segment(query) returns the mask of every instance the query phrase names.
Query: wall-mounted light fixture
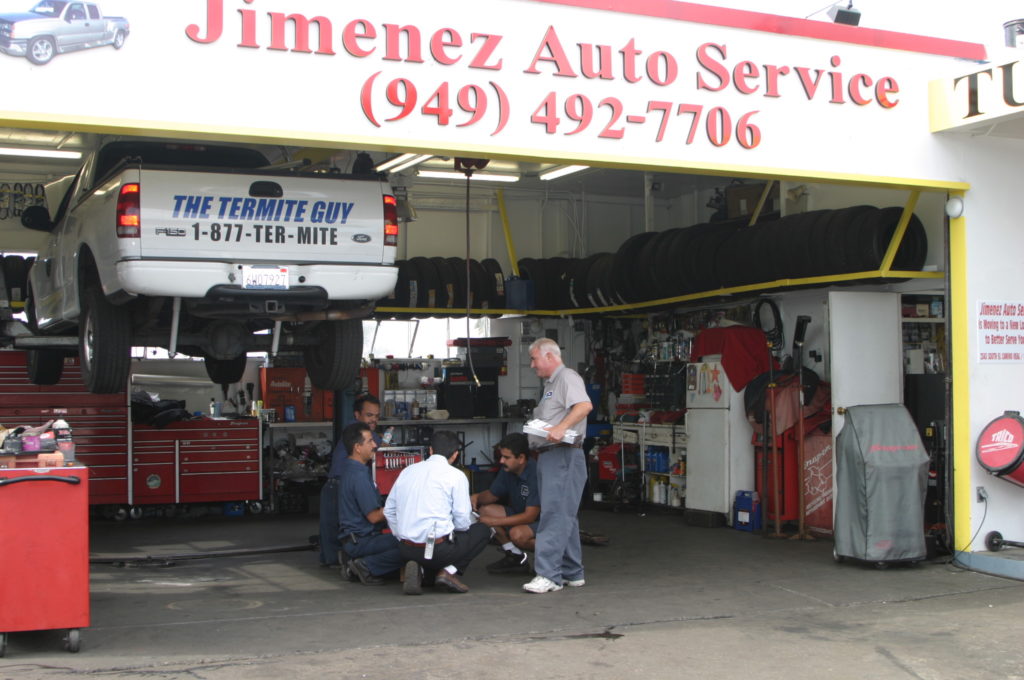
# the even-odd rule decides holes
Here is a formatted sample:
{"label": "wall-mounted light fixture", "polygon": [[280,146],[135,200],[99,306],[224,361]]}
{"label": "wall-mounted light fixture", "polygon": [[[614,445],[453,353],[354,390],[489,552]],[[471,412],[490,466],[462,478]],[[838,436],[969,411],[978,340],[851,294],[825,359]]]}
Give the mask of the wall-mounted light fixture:
{"label": "wall-mounted light fixture", "polygon": [[[509,174],[478,172],[474,172],[471,179],[482,181],[505,182],[518,182],[521,176],[514,174]],[[462,172],[435,170],[417,170],[417,177],[440,179],[465,179],[466,175]]]}
{"label": "wall-mounted light fixture", "polygon": [[7,147],[0,147],[0,155],[9,156],[64,159],[79,160],[82,156],[82,152],[76,151],[72,151],[44,149]]}
{"label": "wall-mounted light fixture", "polygon": [[842,6],[843,2],[834,2],[819,9],[804,17],[808,19],[826,10],[831,20],[835,23],[851,25],[859,25],[860,13],[857,9],[853,8],[853,1],[849,0],[845,8]]}
{"label": "wall-mounted light fixture", "polygon": [[945,205],[945,212],[950,219],[957,219],[963,216],[964,212],[964,203],[963,199],[957,196],[953,196],[948,199]]}
{"label": "wall-mounted light fixture", "polygon": [[566,165],[544,171],[538,174],[538,178],[541,180],[554,180],[589,168],[589,166],[581,165]]}
{"label": "wall-mounted light fixture", "polygon": [[386,172],[384,171],[398,172],[424,162],[434,156],[425,154],[406,153],[383,162],[373,168],[378,172]]}
{"label": "wall-mounted light fixture", "polygon": [[834,23],[858,26],[861,16],[860,11],[854,8],[851,0],[845,8],[841,7],[841,3],[838,3],[829,8],[828,14]]}

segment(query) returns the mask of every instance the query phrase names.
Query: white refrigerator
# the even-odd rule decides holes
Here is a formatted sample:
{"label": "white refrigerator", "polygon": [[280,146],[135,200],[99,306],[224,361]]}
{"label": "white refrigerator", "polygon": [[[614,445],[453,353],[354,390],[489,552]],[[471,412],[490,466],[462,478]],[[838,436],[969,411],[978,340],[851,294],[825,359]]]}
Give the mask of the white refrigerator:
{"label": "white refrigerator", "polygon": [[746,417],[743,394],[733,389],[723,369],[718,356],[707,356],[704,361],[689,364],[687,368],[687,387],[685,424],[687,437],[686,496],[686,508],[688,512],[706,514],[704,521],[710,525],[732,524],[732,508],[736,492],[740,490],[754,490],[755,476],[754,450],[752,442],[752,428]]}

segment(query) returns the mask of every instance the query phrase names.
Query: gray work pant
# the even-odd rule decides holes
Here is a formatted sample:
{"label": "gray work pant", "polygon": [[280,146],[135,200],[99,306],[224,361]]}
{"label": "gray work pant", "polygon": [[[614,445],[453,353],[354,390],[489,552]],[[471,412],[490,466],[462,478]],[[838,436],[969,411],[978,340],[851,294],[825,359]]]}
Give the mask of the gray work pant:
{"label": "gray work pant", "polygon": [[585,457],[581,449],[564,446],[545,451],[538,456],[538,472],[541,512],[536,539],[535,572],[561,585],[566,580],[576,580],[584,578],[584,573],[577,513],[583,489],[587,479]]}

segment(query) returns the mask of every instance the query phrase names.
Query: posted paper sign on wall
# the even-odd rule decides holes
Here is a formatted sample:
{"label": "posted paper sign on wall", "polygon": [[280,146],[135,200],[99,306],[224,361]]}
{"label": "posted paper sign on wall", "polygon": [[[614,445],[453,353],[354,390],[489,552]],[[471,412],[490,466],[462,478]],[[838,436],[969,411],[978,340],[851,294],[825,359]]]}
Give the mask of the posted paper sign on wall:
{"label": "posted paper sign on wall", "polygon": [[977,319],[978,347],[978,360],[982,363],[1011,363],[1024,361],[1024,302],[979,301]]}

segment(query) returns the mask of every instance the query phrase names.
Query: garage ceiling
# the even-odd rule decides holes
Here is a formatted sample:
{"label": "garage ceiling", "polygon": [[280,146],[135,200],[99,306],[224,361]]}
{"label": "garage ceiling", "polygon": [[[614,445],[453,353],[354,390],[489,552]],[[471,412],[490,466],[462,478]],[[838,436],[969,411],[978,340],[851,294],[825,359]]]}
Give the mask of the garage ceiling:
{"label": "garage ceiling", "polygon": [[[591,195],[613,196],[638,199],[644,197],[645,175],[636,171],[592,168],[551,181],[541,181],[537,174],[562,165],[535,161],[491,160],[485,172],[519,174],[520,181],[502,186]],[[105,136],[88,133],[0,128],[0,147],[89,152],[101,144]],[[7,155],[0,152],[0,175],[5,181],[46,182],[76,172],[81,160],[44,158]],[[667,199],[728,184],[727,178],[660,172],[651,174],[650,180],[658,197]],[[423,179],[416,176],[417,169],[453,170],[454,163],[451,157],[436,156],[425,162],[400,173],[410,180],[407,185],[460,183],[461,179],[449,180]],[[333,153],[324,166],[352,164],[356,153],[344,152]],[[372,154],[375,163],[380,163],[397,154],[377,152]],[[290,157],[302,150],[297,147],[285,150]],[[308,155],[315,157],[325,157],[321,149]]]}

